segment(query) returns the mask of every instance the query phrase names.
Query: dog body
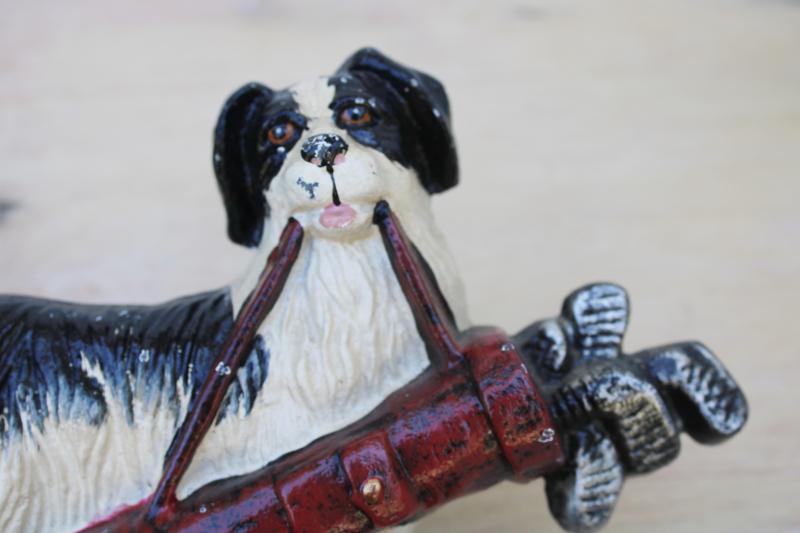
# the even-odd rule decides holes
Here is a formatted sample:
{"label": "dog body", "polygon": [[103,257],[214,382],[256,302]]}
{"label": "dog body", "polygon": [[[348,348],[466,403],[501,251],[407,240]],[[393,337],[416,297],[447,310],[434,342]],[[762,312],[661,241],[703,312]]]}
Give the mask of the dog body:
{"label": "dog body", "polygon": [[236,242],[256,248],[253,262],[242,278],[227,288],[155,306],[86,306],[16,297],[0,298],[0,527],[4,530],[70,530],[149,495],[160,478],[164,455],[197,390],[211,366],[289,217],[295,217],[307,232],[302,249],[275,307],[261,325],[253,351],[237,374],[215,424],[204,439],[178,490],[179,498],[212,481],[253,471],[365,416],[390,394],[420,374],[429,365],[426,350],[372,220],[374,204],[387,199],[435,276],[459,326],[466,324],[463,290],[451,258],[433,220],[430,195],[456,184],[457,172],[446,98],[440,84],[430,77],[394,63],[373,50],[362,50],[350,58],[333,77],[316,79],[277,93],[259,84],[247,84],[228,100],[216,129],[214,165],[228,213],[229,235]]}

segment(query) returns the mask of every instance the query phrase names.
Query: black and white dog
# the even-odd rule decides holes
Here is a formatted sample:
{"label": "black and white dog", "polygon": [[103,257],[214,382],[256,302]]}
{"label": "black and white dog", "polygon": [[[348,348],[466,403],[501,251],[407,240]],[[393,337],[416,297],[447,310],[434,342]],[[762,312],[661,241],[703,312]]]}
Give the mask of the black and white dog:
{"label": "black and white dog", "polygon": [[[289,218],[295,218],[306,231],[300,254],[272,311],[260,325],[255,346],[230,387],[217,420],[202,441],[177,491],[180,499],[211,481],[251,472],[361,418],[430,366],[426,349],[372,218],[376,203],[386,199],[433,274],[460,330],[469,327],[462,284],[431,212],[431,195],[455,186],[459,175],[443,85],[427,75],[400,65],[370,48],[351,56],[333,76],[316,79],[277,92],[255,82],[242,87],[225,103],[216,128],[213,162],[228,216],[228,234],[236,243],[255,248],[254,260],[238,281],[222,289],[153,306],[88,306],[13,296],[0,297],[0,531],[63,531],[79,528],[125,504],[132,504],[151,494],[160,478],[165,454],[186,413]],[[563,526],[582,531],[603,525],[617,499],[624,472],[645,472],[665,464],[677,454],[681,426],[700,441],[718,440],[737,432],[747,417],[746,403],[736,385],[712,354],[694,342],[618,359],[627,319],[627,296],[615,285],[594,285],[570,295],[560,318],[533,324],[514,339],[531,360],[570,441],[567,467],[546,479],[550,507]]]}
{"label": "black and white dog", "polygon": [[364,49],[349,58],[333,77],[318,78],[277,92],[254,82],[239,89],[225,104],[215,131],[214,166],[228,215],[228,233],[235,242],[257,249],[251,266],[238,281],[222,289],[153,306],[88,306],[13,296],[0,297],[0,530],[72,530],[122,504],[137,502],[152,491],[159,478],[166,449],[227,334],[289,217],[299,220],[307,232],[303,248],[274,310],[260,327],[258,343],[228,393],[222,413],[203,442],[179,489],[180,497],[213,480],[252,471],[366,415],[388,395],[421,373],[429,365],[425,349],[372,219],[374,205],[387,199],[435,274],[460,326],[466,326],[462,285],[430,210],[430,194],[448,189],[457,183],[457,162],[449,125],[449,107],[443,87],[433,78],[397,64],[373,50]]}

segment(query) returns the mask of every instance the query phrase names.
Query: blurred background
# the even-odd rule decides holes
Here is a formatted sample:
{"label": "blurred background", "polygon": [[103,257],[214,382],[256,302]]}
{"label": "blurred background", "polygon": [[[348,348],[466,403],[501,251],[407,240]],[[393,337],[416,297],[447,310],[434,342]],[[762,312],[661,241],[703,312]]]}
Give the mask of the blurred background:
{"label": "blurred background", "polygon": [[[625,347],[629,351],[682,339],[703,339],[723,360],[748,394],[752,418],[741,435],[718,447],[706,449],[685,438],[683,454],[667,469],[628,481],[608,531],[800,531],[800,353],[796,333],[800,272],[800,4],[797,0],[552,1],[536,0],[406,2],[252,0],[139,2],[0,0],[0,291],[82,301],[151,303],[223,285],[242,271],[251,253],[229,242],[211,165],[211,131],[224,99],[243,83],[254,79],[276,88],[332,71],[355,49],[371,44],[401,62],[436,75],[449,91],[462,168],[460,187],[435,199],[436,213],[464,275],[473,320],[515,331],[533,320],[556,314],[566,293],[588,281],[611,280],[630,291],[634,311]],[[505,484],[453,503],[419,521],[418,532],[559,531],[547,512],[541,480],[524,486]]]}

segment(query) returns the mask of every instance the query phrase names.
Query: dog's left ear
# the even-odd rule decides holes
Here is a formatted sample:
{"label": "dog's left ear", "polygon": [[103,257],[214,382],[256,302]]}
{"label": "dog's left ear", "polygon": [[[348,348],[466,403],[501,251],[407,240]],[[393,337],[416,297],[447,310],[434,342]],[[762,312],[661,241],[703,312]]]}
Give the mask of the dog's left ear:
{"label": "dog's left ear", "polygon": [[262,180],[257,173],[257,165],[248,159],[247,143],[254,143],[248,127],[254,120],[258,120],[260,111],[272,99],[273,91],[259,83],[249,83],[238,90],[228,98],[220,114],[214,133],[214,144],[213,161],[215,172],[226,209],[228,221],[228,235],[235,243],[250,247],[257,246],[261,239],[265,217],[268,213],[268,206],[264,197]]}
{"label": "dog's left ear", "polygon": [[418,168],[419,178],[429,193],[436,193],[444,191],[458,184],[458,166],[454,140],[451,132],[449,102],[443,86],[439,81],[426,74],[401,65],[385,56],[373,48],[363,48],[349,57],[339,69],[336,75],[342,75],[349,72],[370,72],[386,80],[408,105],[425,158],[424,168]]}

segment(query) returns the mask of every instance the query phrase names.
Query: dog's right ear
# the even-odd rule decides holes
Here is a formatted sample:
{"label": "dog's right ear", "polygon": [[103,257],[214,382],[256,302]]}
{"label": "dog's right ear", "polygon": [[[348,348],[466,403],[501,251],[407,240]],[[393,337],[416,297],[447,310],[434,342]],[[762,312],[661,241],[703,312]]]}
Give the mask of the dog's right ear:
{"label": "dog's right ear", "polygon": [[261,239],[264,221],[268,213],[268,208],[264,196],[257,161],[249,161],[246,143],[250,141],[247,128],[255,121],[259,120],[260,112],[272,99],[273,91],[259,83],[249,83],[238,90],[228,98],[221,111],[214,133],[213,165],[226,210],[228,222],[228,235],[233,242],[250,247],[257,246]]}

